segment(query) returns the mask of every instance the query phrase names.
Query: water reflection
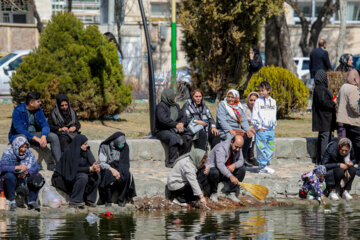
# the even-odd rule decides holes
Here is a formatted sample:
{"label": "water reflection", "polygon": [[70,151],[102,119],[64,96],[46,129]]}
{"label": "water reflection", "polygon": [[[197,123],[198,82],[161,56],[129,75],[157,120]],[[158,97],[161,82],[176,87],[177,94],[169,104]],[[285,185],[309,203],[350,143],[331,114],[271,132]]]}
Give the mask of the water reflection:
{"label": "water reflection", "polygon": [[291,208],[250,209],[247,214],[240,211],[192,211],[158,212],[126,213],[118,214],[112,219],[101,218],[96,222],[90,225],[85,219],[86,215],[79,215],[63,218],[55,216],[49,216],[45,218],[17,217],[0,218],[0,239],[124,239],[193,239],[197,237],[212,234],[218,239],[337,239],[351,239],[360,237],[360,214],[358,205],[340,204],[329,207],[310,206]]}

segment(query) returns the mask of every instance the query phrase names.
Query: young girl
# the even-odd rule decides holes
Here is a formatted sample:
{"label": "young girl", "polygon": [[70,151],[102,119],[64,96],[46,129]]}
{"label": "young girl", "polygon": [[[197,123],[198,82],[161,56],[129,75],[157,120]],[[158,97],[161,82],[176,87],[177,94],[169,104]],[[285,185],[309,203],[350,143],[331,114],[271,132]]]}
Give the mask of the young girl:
{"label": "young girl", "polygon": [[325,177],[326,173],[326,169],[324,165],[317,165],[312,172],[304,173],[302,176],[303,184],[302,188],[299,193],[300,198],[315,199],[321,203],[325,204],[323,192],[326,188]]}

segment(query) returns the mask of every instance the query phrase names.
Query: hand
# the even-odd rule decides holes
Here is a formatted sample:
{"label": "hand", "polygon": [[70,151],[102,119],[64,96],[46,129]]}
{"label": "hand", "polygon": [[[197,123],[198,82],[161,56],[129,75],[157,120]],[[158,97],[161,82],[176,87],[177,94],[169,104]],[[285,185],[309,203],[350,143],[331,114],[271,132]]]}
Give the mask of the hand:
{"label": "hand", "polygon": [[46,137],[45,135],[42,135],[40,139],[40,146],[41,148],[45,148],[47,146],[47,142]]}
{"label": "hand", "polygon": [[59,131],[67,132],[70,130],[65,126],[61,128],[60,127]]}
{"label": "hand", "polygon": [[120,174],[116,169],[112,168],[110,168],[110,170],[115,178],[116,180],[120,179]]}
{"label": "hand", "polygon": [[200,195],[200,202],[204,205],[206,206],[207,204],[206,198],[202,195]]}
{"label": "hand", "polygon": [[179,133],[185,132],[184,131],[184,124],[180,122],[180,123],[177,124],[176,127],[178,129]]}
{"label": "hand", "polygon": [[196,120],[196,124],[202,125],[203,126],[207,126],[207,123],[201,120]]}
{"label": "hand", "polygon": [[205,165],[205,168],[203,172],[205,175],[208,175],[210,168],[208,165]]}
{"label": "hand", "polygon": [[233,175],[230,176],[230,180],[234,185],[238,185],[239,182],[237,178]]}
{"label": "hand", "polygon": [[246,133],[248,138],[251,138],[253,135],[252,131],[250,130],[252,129],[246,131]]}
{"label": "hand", "polygon": [[26,165],[24,164],[20,164],[22,165],[15,166],[15,170],[19,170],[23,172],[27,171],[28,169]]}
{"label": "hand", "polygon": [[72,132],[71,133],[76,131],[76,127],[74,126],[70,127],[68,130],[68,132]]}
{"label": "hand", "polygon": [[214,126],[211,130],[212,134],[216,136],[219,136],[220,134],[219,130],[217,130]]}
{"label": "hand", "polygon": [[264,128],[261,128],[257,131],[261,132],[264,131]]}
{"label": "hand", "polygon": [[20,173],[18,176],[18,178],[24,179],[26,177],[28,173],[28,171],[27,171]]}
{"label": "hand", "polygon": [[349,167],[353,166],[353,162],[351,161],[350,161],[346,163],[347,167]]}
{"label": "hand", "polygon": [[255,135],[256,134],[256,130],[254,128],[250,128],[250,131]]}
{"label": "hand", "polygon": [[234,163],[232,164],[228,166],[227,165],[227,169],[231,172],[233,172],[235,170],[236,166]]}
{"label": "hand", "polygon": [[236,134],[236,130],[235,132],[232,128],[230,131],[229,129],[229,134],[230,132],[231,136],[235,136]]}
{"label": "hand", "polygon": [[96,162],[94,162],[92,166],[90,168],[90,172],[100,172],[100,167],[98,163]]}
{"label": "hand", "polygon": [[39,137],[35,136],[31,139],[33,140],[40,144],[41,144],[41,139]]}
{"label": "hand", "polygon": [[340,168],[345,170],[349,167],[345,164],[343,163],[340,163]]}

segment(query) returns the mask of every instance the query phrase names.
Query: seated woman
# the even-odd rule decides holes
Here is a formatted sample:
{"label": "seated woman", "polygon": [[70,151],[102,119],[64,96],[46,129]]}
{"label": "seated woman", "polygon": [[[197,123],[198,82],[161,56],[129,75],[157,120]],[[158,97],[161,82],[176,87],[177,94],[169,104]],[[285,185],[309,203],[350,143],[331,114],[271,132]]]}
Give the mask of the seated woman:
{"label": "seated woman", "polygon": [[[200,200],[200,202],[206,206],[206,200],[202,192],[197,179],[197,171],[204,166],[207,158],[207,154],[204,150],[195,148],[190,152],[186,154],[179,157],[176,161],[173,168],[169,174],[167,182],[167,187],[169,191],[169,198],[173,200],[174,203],[183,206],[187,206],[187,203],[194,201]],[[207,174],[210,168],[205,167],[204,173]]]}
{"label": "seated woman", "polygon": [[70,195],[70,199],[69,206],[74,207],[83,207],[85,204],[91,207],[95,207],[96,206],[95,202],[97,197],[97,192],[100,181],[100,166],[97,164],[93,155],[89,148],[86,136],[78,134],[66,149],[61,158],[59,163],[56,165],[56,169],[52,177],[52,185]]}
{"label": "seated woman", "polygon": [[175,161],[178,157],[178,149],[181,156],[182,155],[190,151],[192,143],[192,136],[188,132],[184,126],[186,122],[186,116],[181,110],[179,106],[176,102],[175,94],[172,89],[165,89],[161,95],[161,102],[157,105],[156,110],[156,120],[154,134],[159,140],[168,145],[169,149],[168,158],[167,162],[165,164],[166,167],[172,167]]}
{"label": "seated woman", "polygon": [[352,197],[349,193],[354,178],[356,173],[356,168],[354,167],[355,157],[351,141],[347,138],[343,138],[340,140],[335,140],[329,143],[325,152],[322,159],[322,165],[325,165],[327,172],[325,178],[327,187],[330,191],[329,198],[333,200],[339,200],[338,196],[337,191],[342,192],[342,197],[351,201]]}
{"label": "seated woman", "polygon": [[[205,150],[206,152],[208,143],[209,142],[212,148],[218,143],[220,142],[219,132],[216,128],[216,124],[214,119],[211,114],[209,109],[205,104],[203,98],[203,91],[199,89],[192,90],[192,97],[186,101],[182,108],[183,113],[185,113],[187,118],[187,123],[186,121],[187,128],[193,136],[194,147]],[[195,129],[196,132],[191,132],[191,129]],[[194,126],[191,128],[190,125]]]}
{"label": "seated woman", "polygon": [[[247,153],[250,146],[253,134],[248,123],[244,109],[242,105],[239,101],[239,92],[233,89],[228,91],[226,96],[224,100],[220,102],[217,111],[217,129],[219,129],[220,135],[221,140],[228,140],[232,139],[234,135],[244,135],[244,140],[244,144],[242,148],[243,157],[246,159]],[[245,136],[244,132],[246,132]]]}
{"label": "seated woman", "polygon": [[49,126],[51,131],[58,135],[60,143],[61,148],[61,152],[64,152],[65,148],[69,145],[72,140],[79,132],[81,126],[78,120],[76,112],[71,108],[69,98],[64,94],[59,94],[56,99],[56,102],[52,111],[48,119]]}
{"label": "seated woman", "polygon": [[0,166],[1,178],[3,182],[4,186],[5,196],[10,202],[10,210],[15,211],[17,207],[15,197],[15,193],[17,186],[23,186],[27,185],[29,192],[28,209],[34,209],[40,212],[40,208],[37,202],[38,194],[40,190],[44,183],[43,177],[38,173],[39,169],[39,166],[33,154],[30,149],[29,150],[30,145],[26,137],[22,135],[17,135],[13,141],[11,147],[6,150],[3,154],[0,162]]}
{"label": "seated woman", "polygon": [[125,135],[121,132],[116,132],[100,144],[99,151],[99,159],[101,171],[101,182],[99,186],[100,201],[97,203],[104,204],[108,207],[112,205],[112,194],[115,189],[119,192],[117,204],[122,207],[129,201],[132,201],[132,198],[136,196],[135,183],[132,175],[129,170],[130,166],[129,157],[129,147],[126,141]]}

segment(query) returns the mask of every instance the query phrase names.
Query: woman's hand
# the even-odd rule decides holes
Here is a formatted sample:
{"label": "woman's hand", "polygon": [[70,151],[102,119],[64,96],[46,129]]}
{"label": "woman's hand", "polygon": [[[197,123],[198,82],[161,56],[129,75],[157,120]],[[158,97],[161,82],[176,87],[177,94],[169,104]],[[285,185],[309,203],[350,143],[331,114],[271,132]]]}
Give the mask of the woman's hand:
{"label": "woman's hand", "polygon": [[252,131],[250,130],[252,129],[246,131],[246,133],[248,138],[251,138],[253,135]]}
{"label": "woman's hand", "polygon": [[203,126],[207,126],[207,123],[201,120],[196,120],[195,123]]}
{"label": "woman's hand", "polygon": [[176,127],[178,129],[179,133],[185,132],[184,131],[184,124],[180,122],[180,123],[177,124]]}
{"label": "woman's hand", "polygon": [[229,134],[230,132],[231,136],[235,136],[236,134],[236,130],[235,132],[232,128],[230,131],[229,129]]}
{"label": "woman's hand", "polygon": [[345,170],[349,167],[345,164],[343,163],[340,163],[340,168]]}
{"label": "woman's hand", "polygon": [[112,168],[108,169],[111,171],[113,176],[114,176],[116,180],[120,179],[120,174],[116,169]]}
{"label": "woman's hand", "polygon": [[92,166],[90,168],[90,172],[100,172],[100,167],[98,163],[96,162],[94,162]]}
{"label": "woman's hand", "polygon": [[211,127],[211,133],[216,136],[219,136],[220,134],[219,130],[217,128],[213,127],[212,129]]}
{"label": "woman's hand", "polygon": [[18,170],[24,172],[28,170],[27,166],[24,164],[20,164],[22,165],[15,166],[15,170]]}
{"label": "woman's hand", "polygon": [[69,132],[69,129],[68,128],[64,126],[65,127],[59,128],[59,131],[68,132]]}
{"label": "woman's hand", "polygon": [[209,173],[210,169],[211,168],[207,165],[205,165],[205,168],[203,173],[206,175]]}
{"label": "woman's hand", "polygon": [[69,132],[73,133],[74,132],[76,131],[76,127],[74,126],[73,126],[69,128],[68,131]]}
{"label": "woman's hand", "polygon": [[346,166],[349,167],[353,166],[353,162],[351,161],[348,162],[344,164],[348,165]]}
{"label": "woman's hand", "polygon": [[206,198],[202,195],[198,196],[200,197],[200,202],[204,205],[206,206],[207,202],[206,203]]}

